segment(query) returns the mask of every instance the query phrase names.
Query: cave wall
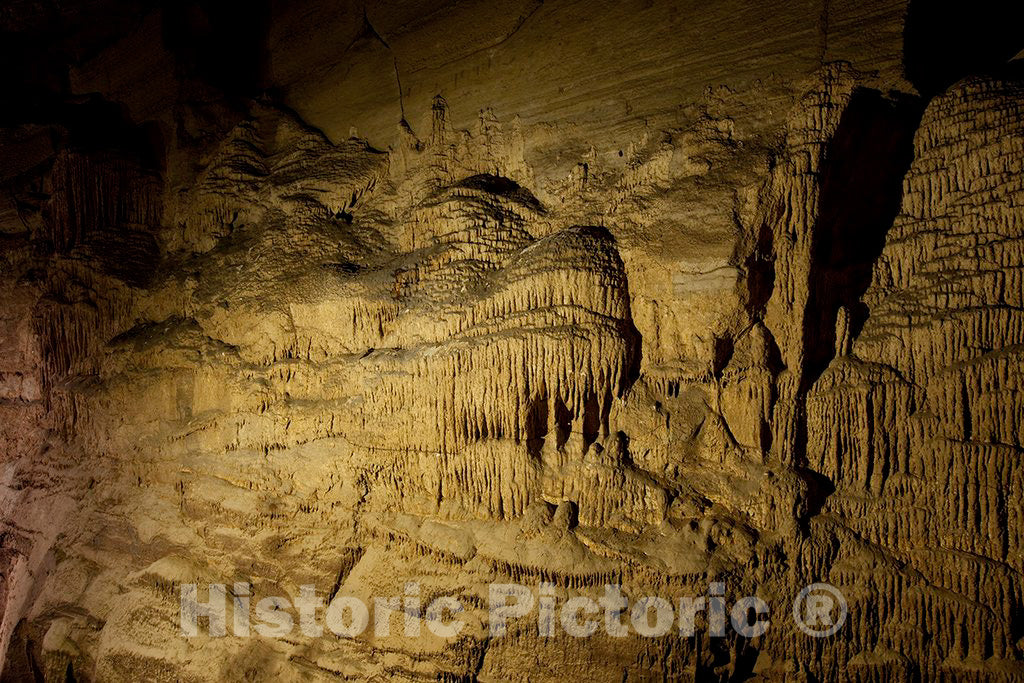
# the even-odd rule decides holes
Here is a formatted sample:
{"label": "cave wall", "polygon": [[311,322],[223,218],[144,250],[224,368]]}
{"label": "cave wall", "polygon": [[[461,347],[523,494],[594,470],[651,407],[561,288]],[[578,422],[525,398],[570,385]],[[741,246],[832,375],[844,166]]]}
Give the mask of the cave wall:
{"label": "cave wall", "polygon": [[[89,5],[14,4],[2,14],[6,89],[17,95],[0,128],[0,283],[6,304],[0,311],[0,510],[0,667],[4,680],[573,680],[583,672],[595,680],[1018,680],[1024,678],[1021,355],[1023,88],[1004,6],[909,2],[603,2],[135,3],[112,0]],[[178,624],[182,585],[251,582],[254,595],[296,595],[307,584],[330,596],[397,596],[414,580],[425,594],[458,596],[470,623],[459,639],[389,636],[183,637]],[[550,582],[558,599],[598,595],[610,583],[631,595],[703,595],[712,581],[771,605],[772,627],[761,637],[541,637],[530,619],[493,639],[487,629],[487,584]],[[849,619],[831,638],[809,638],[786,616],[799,589],[820,580],[839,587],[849,602]],[[962,12],[959,48],[942,51]]]}

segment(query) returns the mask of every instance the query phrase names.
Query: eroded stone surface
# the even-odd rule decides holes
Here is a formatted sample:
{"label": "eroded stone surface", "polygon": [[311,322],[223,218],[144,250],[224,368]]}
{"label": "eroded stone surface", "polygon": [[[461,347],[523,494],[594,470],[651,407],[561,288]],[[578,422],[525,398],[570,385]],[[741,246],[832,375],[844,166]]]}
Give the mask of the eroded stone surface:
{"label": "eroded stone surface", "polygon": [[[158,159],[129,144],[74,145],[77,133],[58,124],[4,128],[1,291],[0,432],[3,436],[0,642],[5,678],[93,680],[571,680],[584,675],[595,680],[1007,680],[1021,677],[1022,411],[1019,380],[1024,87],[1010,78],[971,77],[931,100],[870,89],[881,84],[906,89],[891,40],[903,3],[833,3],[827,28],[817,7],[757,8],[785,28],[719,65],[707,61],[750,37],[736,32],[655,66],[632,53],[588,67],[570,53],[606,23],[631,36],[628,7],[601,14],[565,47],[558,68],[603,85],[558,96],[544,88],[569,79],[541,70],[534,93],[473,70],[537,69],[560,56],[523,51],[560,22],[565,7],[511,2],[485,27],[473,6],[454,5],[414,26],[376,9],[321,18],[327,30],[353,33],[339,54],[278,52],[270,73],[291,83],[284,95],[237,103],[173,69],[154,69],[152,93],[130,85],[138,70],[112,68],[162,28],[153,15],[72,72],[82,90],[100,74],[118,82],[100,89],[164,133]],[[178,629],[181,585],[250,581],[254,596],[292,595],[311,583],[325,596],[399,596],[415,580],[423,596],[457,596],[467,625],[458,639],[390,635],[184,638]],[[686,637],[538,636],[536,619],[513,622],[504,638],[487,636],[488,584],[551,582],[556,598],[602,595],[605,584],[621,584],[626,596],[700,596],[721,581],[731,596],[758,595],[771,605],[772,627],[758,639]],[[795,594],[817,580],[835,584],[849,600],[849,620],[832,639],[810,639],[789,618]],[[271,45],[306,25],[296,9],[271,30]],[[152,64],[175,64],[173,45],[145,52]],[[677,66],[683,73],[679,89],[649,91]],[[604,88],[643,113],[612,114]],[[438,42],[439,26],[462,27],[458,41]],[[389,90],[394,75],[410,79],[401,99]],[[719,15],[709,12],[687,30],[699,33]],[[877,40],[856,37],[864,24],[878,28]],[[337,133],[344,124],[371,139]]]}

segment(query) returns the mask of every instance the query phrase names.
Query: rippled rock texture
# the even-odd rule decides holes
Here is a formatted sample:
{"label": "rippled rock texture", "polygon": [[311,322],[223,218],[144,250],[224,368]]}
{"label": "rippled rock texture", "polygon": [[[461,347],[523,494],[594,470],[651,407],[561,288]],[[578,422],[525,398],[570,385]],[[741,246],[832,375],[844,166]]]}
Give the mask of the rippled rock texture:
{"label": "rippled rock texture", "polygon": [[[0,128],[0,292],[0,606],[3,680],[188,681],[257,680],[1024,681],[1024,90],[1000,28],[966,59],[954,48],[927,66],[956,20],[911,2],[601,4],[509,3],[320,4],[160,7],[97,2],[113,19],[102,30],[65,8],[58,57],[11,84],[26,96]],[[322,598],[407,596],[413,581],[424,605],[441,594],[458,598],[466,627],[454,639],[395,627],[350,638],[296,629],[282,636],[184,635],[179,624],[182,586],[249,583],[252,596],[299,596],[311,584]],[[543,634],[535,617],[511,622],[500,638],[488,631],[489,584],[538,586],[559,603],[619,584],[627,598],[701,596],[721,582],[728,597],[759,596],[770,608],[770,627],[758,636],[714,635],[709,615],[692,634]],[[815,581],[838,587],[848,603],[847,621],[829,638],[808,637],[792,619],[793,598]],[[30,38],[53,17],[27,2],[1,15],[15,54],[35,54]]]}

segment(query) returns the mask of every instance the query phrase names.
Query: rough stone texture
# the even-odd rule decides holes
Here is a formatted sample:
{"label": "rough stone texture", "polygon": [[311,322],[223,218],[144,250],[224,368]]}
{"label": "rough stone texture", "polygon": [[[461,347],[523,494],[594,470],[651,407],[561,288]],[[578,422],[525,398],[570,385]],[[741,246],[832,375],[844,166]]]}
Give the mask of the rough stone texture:
{"label": "rough stone texture", "polygon": [[[39,77],[0,131],[0,293],[0,606],[3,680],[675,680],[1024,680],[1024,379],[1024,82],[1005,72],[945,82],[937,96],[902,76],[914,42],[904,40],[905,2],[507,3],[258,3],[249,8],[99,3],[120,20],[102,29],[61,28],[64,80]],[[180,585],[251,581],[254,596],[294,595],[311,583],[325,596],[399,596],[415,580],[424,596],[455,595],[467,609],[460,638],[390,636],[184,637],[179,632]],[[535,618],[512,623],[507,637],[487,637],[487,584],[551,582],[556,597],[599,596],[605,584],[622,584],[625,595],[700,596],[717,580],[734,596],[758,595],[771,605],[772,627],[760,638],[646,637],[539,637]],[[849,620],[833,638],[809,639],[788,617],[796,592],[817,580],[837,585],[849,600]],[[0,15],[5,33],[33,36],[48,16],[43,5],[16,3]],[[954,63],[927,82],[964,75]]]}

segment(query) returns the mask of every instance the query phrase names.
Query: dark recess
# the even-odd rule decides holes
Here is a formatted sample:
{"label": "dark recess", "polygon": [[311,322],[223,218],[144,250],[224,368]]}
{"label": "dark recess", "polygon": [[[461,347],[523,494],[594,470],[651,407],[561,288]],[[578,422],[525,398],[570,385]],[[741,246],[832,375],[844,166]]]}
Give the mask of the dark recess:
{"label": "dark recess", "polygon": [[822,170],[819,213],[813,232],[809,298],[804,324],[805,363],[803,377],[805,391],[820,376],[834,356],[836,316],[840,306],[850,310],[852,334],[857,335],[867,316],[867,309],[860,300],[870,284],[873,265],[881,254],[886,236],[900,209],[903,179],[913,158],[913,138],[925,104],[918,98],[885,99],[878,91],[862,89],[855,93],[828,148]]}
{"label": "dark recess", "polygon": [[851,334],[856,337],[869,313],[861,298],[870,284],[874,264],[882,252],[887,234],[900,210],[903,180],[913,159],[913,138],[924,110],[924,100],[917,98],[887,99],[875,90],[861,89],[855,92],[828,147],[821,173],[819,213],[813,232],[809,295],[804,321],[803,337],[805,354],[797,400],[795,450],[794,459],[807,486],[806,508],[801,517],[803,522],[817,514],[834,490],[834,484],[819,473],[806,469],[807,423],[803,397],[835,357],[835,332],[838,309],[845,306],[850,313]]}
{"label": "dark recess", "polygon": [[1024,6],[1019,0],[977,0],[973,2],[953,2],[949,0],[910,0],[904,30],[904,49],[905,71],[907,79],[926,97],[934,96],[968,75],[1003,70],[1008,62],[1024,48],[1024,34],[1021,29]]}
{"label": "dark recess", "polygon": [[220,89],[229,96],[245,99],[256,96],[265,88],[268,62],[267,38],[270,21],[270,0],[209,0],[192,2],[165,2],[163,9],[163,37],[165,46],[176,55],[179,66],[186,76],[202,80]]}

